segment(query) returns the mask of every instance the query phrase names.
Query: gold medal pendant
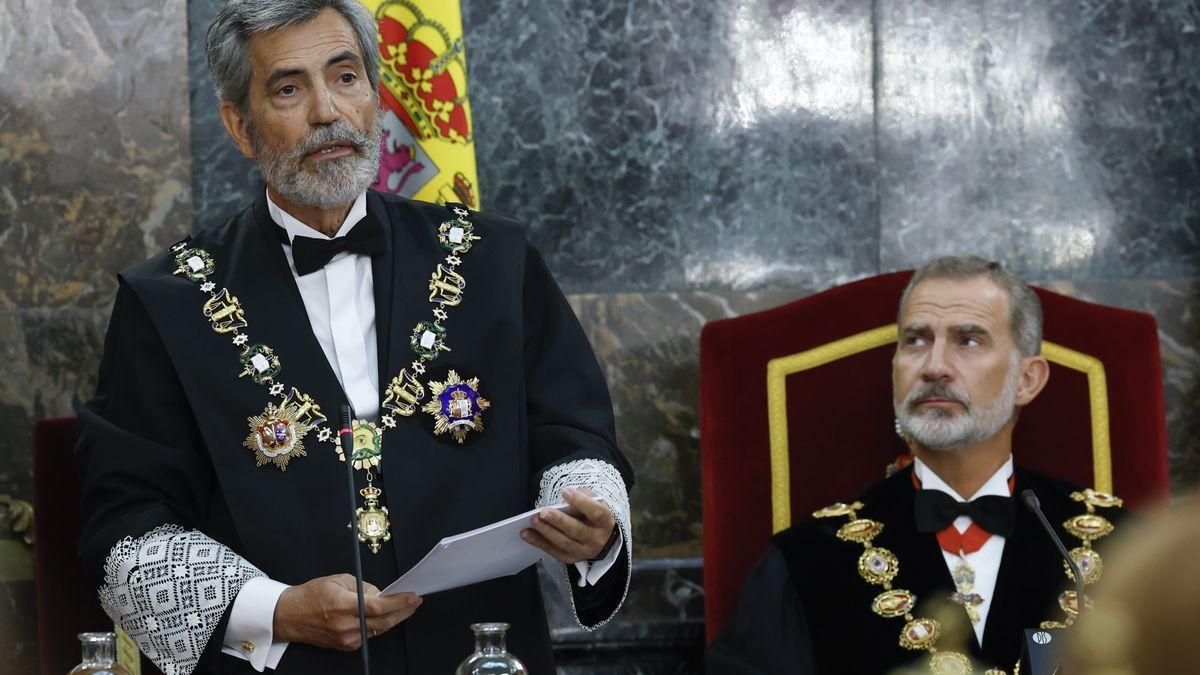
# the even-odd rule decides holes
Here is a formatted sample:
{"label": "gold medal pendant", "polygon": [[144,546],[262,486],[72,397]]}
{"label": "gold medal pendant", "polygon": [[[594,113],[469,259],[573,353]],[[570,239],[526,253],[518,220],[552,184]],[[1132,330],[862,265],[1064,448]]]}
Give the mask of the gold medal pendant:
{"label": "gold medal pendant", "polygon": [[358,538],[361,543],[366,543],[370,549],[372,553],[378,553],[381,543],[390,541],[390,522],[388,518],[388,508],[379,506],[378,501],[382,491],[372,485],[368,486],[360,491],[365,501],[365,506],[356,509],[356,516],[358,520]]}
{"label": "gold medal pendant", "polygon": [[283,472],[292,458],[306,456],[303,439],[311,427],[301,421],[301,413],[297,406],[289,402],[278,408],[274,403],[268,403],[262,414],[248,418],[250,433],[242,445],[254,452],[257,466],[261,467],[271,462]]}

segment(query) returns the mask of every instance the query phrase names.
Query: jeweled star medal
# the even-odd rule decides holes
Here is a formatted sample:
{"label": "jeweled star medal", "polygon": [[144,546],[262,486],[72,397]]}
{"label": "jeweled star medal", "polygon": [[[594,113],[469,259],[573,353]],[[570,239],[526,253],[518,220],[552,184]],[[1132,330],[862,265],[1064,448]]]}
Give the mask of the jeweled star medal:
{"label": "jeweled star medal", "polygon": [[268,403],[262,414],[248,418],[250,433],[244,442],[244,446],[254,452],[257,466],[261,467],[271,462],[281,470],[286,470],[289,461],[294,457],[307,456],[303,444],[303,438],[309,430],[309,426],[299,421],[299,411],[295,405],[287,404],[279,408],[272,403]]}
{"label": "jeweled star medal", "polygon": [[454,370],[450,370],[444,382],[431,381],[429,385],[432,395],[431,399],[421,408],[434,418],[434,434],[439,436],[448,432],[460,445],[464,442],[470,432],[482,433],[484,429],[483,412],[491,407],[490,401],[480,395],[478,378],[463,380]]}

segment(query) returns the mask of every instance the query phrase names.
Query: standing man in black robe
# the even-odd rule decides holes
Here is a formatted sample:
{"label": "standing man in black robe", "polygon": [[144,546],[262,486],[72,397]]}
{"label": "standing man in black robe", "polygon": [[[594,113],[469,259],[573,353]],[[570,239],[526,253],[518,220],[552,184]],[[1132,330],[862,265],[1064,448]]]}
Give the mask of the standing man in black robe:
{"label": "standing man in black robe", "polygon": [[[82,556],[94,577],[104,609],[166,673],[344,673],[357,671],[359,635],[348,522],[359,519],[372,657],[377,673],[447,673],[471,651],[470,622],[510,622],[509,647],[535,674],[552,672],[548,632],[535,570],[420,599],[409,594],[384,597],[377,591],[419,560],[438,540],[529,509],[567,501],[576,515],[545,510],[521,536],[561,563],[578,621],[587,629],[602,625],[618,610],[628,587],[632,546],[627,492],[634,478],[615,441],[613,414],[604,378],[572,310],[517,223],[450,205],[423,204],[367,190],[379,171],[378,29],[370,12],[353,0],[231,0],[210,25],[206,45],[227,132],[244,154],[257,162],[268,184],[260,198],[220,228],[203,232],[121,273],[96,396],[80,413],[78,459],[84,479]],[[353,456],[344,458],[338,445],[337,410],[346,403],[355,411]],[[358,514],[349,514],[345,460],[353,463]]]}
{"label": "standing man in black robe", "polygon": [[[1032,512],[1014,506],[1013,495],[1032,488],[1090,584],[1100,576],[1100,558],[1091,543],[1112,531],[1112,524],[1100,512],[1120,505],[1119,499],[1013,466],[1012,434],[1021,408],[1031,403],[1047,383],[1050,368],[1041,353],[1042,315],[1039,299],[1024,281],[997,264],[973,256],[936,259],[916,272],[901,298],[892,378],[897,424],[916,456],[912,465],[862,492],[852,503],[832,505],[777,535],[747,578],[736,612],[707,651],[708,672],[716,675],[883,674],[910,665],[937,673],[1010,673],[1021,654],[1025,628],[1072,623],[1075,603],[1073,584],[1061,557]],[[963,644],[951,644],[937,615],[939,602],[951,618],[970,627]]]}

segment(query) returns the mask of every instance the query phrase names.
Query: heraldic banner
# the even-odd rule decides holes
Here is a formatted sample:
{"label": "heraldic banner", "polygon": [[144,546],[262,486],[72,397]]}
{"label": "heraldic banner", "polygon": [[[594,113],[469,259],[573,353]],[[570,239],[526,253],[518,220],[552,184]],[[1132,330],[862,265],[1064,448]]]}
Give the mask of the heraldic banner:
{"label": "heraldic banner", "polygon": [[480,208],[468,90],[460,0],[361,0],[376,16],[380,40],[380,91],[384,107],[382,160],[376,189],[434,203],[460,202],[475,210]]}

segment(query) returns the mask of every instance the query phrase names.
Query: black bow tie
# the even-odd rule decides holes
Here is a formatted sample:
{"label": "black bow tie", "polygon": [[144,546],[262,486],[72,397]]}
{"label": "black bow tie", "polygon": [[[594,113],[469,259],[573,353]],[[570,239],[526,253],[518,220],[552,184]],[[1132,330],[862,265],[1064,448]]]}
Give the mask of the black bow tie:
{"label": "black bow tie", "polygon": [[[293,261],[298,274],[303,276],[321,269],[338,253],[345,251],[366,255],[374,255],[386,252],[386,242],[382,227],[376,219],[368,215],[354,225],[346,235],[330,239],[320,239],[302,236],[294,236],[291,241]],[[280,228],[284,243],[288,235]]]}
{"label": "black bow tie", "polygon": [[960,502],[944,492],[933,490],[923,489],[916,492],[914,505],[917,528],[921,533],[936,533],[951,525],[957,517],[964,515],[969,516],[975,524],[990,533],[1005,536],[1010,534],[1014,525],[1015,511],[1013,498],[992,495],[980,497],[968,502]]}

